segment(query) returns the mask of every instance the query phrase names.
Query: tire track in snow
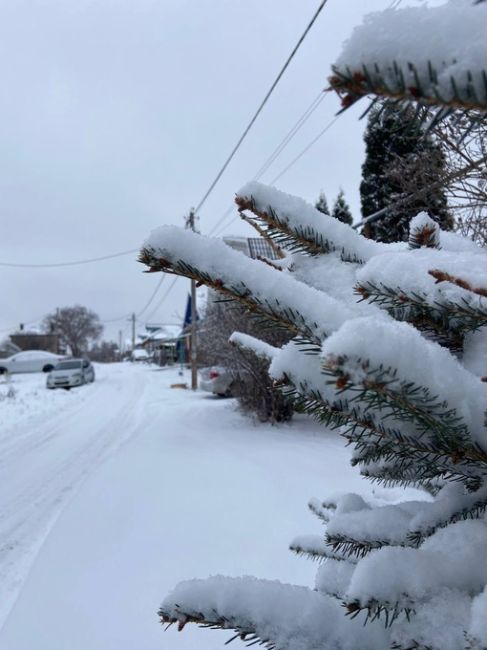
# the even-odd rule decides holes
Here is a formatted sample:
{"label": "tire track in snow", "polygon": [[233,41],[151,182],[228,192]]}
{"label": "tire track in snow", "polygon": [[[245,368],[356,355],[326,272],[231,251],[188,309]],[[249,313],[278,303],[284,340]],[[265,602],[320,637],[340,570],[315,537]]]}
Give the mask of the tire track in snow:
{"label": "tire track in snow", "polygon": [[0,464],[4,462],[0,475],[0,630],[17,598],[39,551],[62,511],[86,477],[102,462],[112,454],[137,431],[146,383],[144,375],[134,369],[133,373],[111,374],[100,389],[83,402],[81,409],[77,402],[69,409],[36,427],[30,421],[27,426],[35,431],[22,436],[23,442],[16,447],[9,446],[5,451],[7,458],[0,456]]}

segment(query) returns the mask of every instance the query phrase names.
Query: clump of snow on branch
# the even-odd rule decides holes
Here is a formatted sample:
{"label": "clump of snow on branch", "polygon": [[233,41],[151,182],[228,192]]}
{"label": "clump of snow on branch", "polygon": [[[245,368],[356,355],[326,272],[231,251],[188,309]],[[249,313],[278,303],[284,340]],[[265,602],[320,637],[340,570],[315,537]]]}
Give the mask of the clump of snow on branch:
{"label": "clump of snow on branch", "polygon": [[[272,645],[283,650],[323,650],[323,639],[332,647],[339,647],[345,650],[356,650],[356,636],[359,632],[362,650],[375,650],[383,644],[386,636],[381,625],[372,625],[362,630],[361,623],[348,621],[343,615],[341,606],[336,601],[308,588],[284,584],[277,581],[258,580],[250,577],[234,578],[216,576],[206,580],[192,580],[181,583],[163,602],[161,608],[176,621],[183,623],[188,614],[197,618],[202,615],[204,620],[218,622],[222,628],[241,630],[249,635],[254,634],[263,640],[272,640]],[[185,614],[181,613],[177,603],[184,603]]]}
{"label": "clump of snow on branch", "polygon": [[273,346],[250,335],[240,332],[234,332],[230,337],[229,341],[233,344],[251,351],[258,356],[262,357],[269,360],[273,359],[278,350],[278,349]]}
{"label": "clump of snow on branch", "polygon": [[388,89],[386,94],[407,92],[412,97],[440,97],[447,102],[458,98],[487,106],[487,90],[485,84],[485,75],[487,71],[487,43],[485,36],[487,29],[487,6],[485,2],[476,4],[469,0],[452,0],[434,8],[426,5],[385,10],[368,15],[362,25],[356,27],[335,64],[334,71],[359,85],[363,83]]}

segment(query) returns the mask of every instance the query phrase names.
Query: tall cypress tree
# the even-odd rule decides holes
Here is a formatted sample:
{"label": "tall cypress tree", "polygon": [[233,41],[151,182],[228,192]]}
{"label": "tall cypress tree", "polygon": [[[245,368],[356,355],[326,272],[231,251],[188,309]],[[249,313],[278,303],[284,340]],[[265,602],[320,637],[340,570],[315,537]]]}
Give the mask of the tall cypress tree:
{"label": "tall cypress tree", "polygon": [[[360,187],[362,214],[364,218],[394,203],[398,198],[429,186],[440,180],[445,168],[445,159],[440,146],[428,135],[423,132],[418,114],[412,109],[408,110],[400,109],[392,105],[371,112],[364,137],[366,148],[366,158],[362,168],[362,181]],[[453,220],[448,210],[446,197],[443,187],[438,187],[423,194],[400,206],[393,207],[377,220],[365,226],[363,232],[364,236],[383,242],[404,241],[408,239],[409,220],[419,212],[425,211],[444,229],[452,229]]]}
{"label": "tall cypress tree", "polygon": [[353,219],[351,211],[345,199],[343,190],[341,188],[335,201],[332,212],[331,216],[348,225],[352,225]]}
{"label": "tall cypress tree", "polygon": [[321,191],[317,201],[315,204],[315,208],[324,214],[329,215],[331,215],[330,214],[326,197],[323,191]]}

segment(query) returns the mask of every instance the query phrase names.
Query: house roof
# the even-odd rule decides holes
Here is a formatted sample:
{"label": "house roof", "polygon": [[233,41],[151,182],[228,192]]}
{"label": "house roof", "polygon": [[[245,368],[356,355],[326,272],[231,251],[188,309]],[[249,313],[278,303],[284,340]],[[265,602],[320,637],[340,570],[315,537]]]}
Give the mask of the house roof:
{"label": "house roof", "polygon": [[159,327],[159,329],[155,331],[145,338],[144,343],[154,342],[171,341],[176,339],[180,336],[182,331],[181,326],[177,325],[164,325]]}

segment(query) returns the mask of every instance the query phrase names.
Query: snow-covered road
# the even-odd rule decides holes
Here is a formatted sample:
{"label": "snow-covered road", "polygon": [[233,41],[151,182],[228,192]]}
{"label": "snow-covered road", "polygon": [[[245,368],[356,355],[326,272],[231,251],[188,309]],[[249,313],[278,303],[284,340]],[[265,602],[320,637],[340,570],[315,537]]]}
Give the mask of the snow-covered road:
{"label": "snow-covered road", "polygon": [[[214,650],[221,647],[230,634],[188,628],[181,636],[172,630],[163,635],[156,613],[160,601],[180,580],[214,574],[251,575],[313,586],[316,565],[289,553],[288,544],[296,534],[320,532],[320,525],[305,507],[310,496],[325,497],[336,492],[358,491],[371,497],[372,490],[349,465],[349,451],[338,436],[300,415],[291,424],[275,427],[254,423],[237,412],[233,400],[219,400],[205,393],[171,389],[170,384],[180,380],[175,370],[156,370],[122,363],[99,369],[96,384],[68,392],[45,390],[42,377],[15,378],[16,397],[3,400],[8,387],[0,383],[0,613],[0,650],[187,650],[191,648]],[[390,501],[399,495],[378,489],[373,497]]]}
{"label": "snow-covered road", "polygon": [[70,391],[48,391],[45,387],[45,377],[39,374],[13,376],[10,386],[0,384],[1,395],[6,395],[11,386],[15,390],[15,396],[0,401],[0,628],[8,614],[39,550],[63,508],[85,477],[102,461],[131,436],[138,423],[147,374],[136,369],[128,374],[118,367],[119,372],[101,369],[95,384]]}

